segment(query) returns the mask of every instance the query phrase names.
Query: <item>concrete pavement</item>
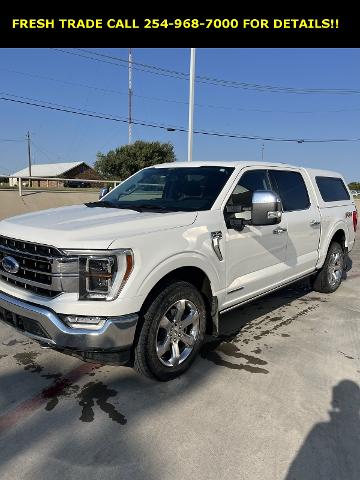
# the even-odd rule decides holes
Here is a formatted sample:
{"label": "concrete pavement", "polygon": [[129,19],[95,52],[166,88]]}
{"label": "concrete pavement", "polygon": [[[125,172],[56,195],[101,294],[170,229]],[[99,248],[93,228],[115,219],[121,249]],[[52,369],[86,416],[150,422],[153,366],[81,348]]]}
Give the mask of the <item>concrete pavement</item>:
{"label": "concrete pavement", "polygon": [[4,218],[45,209],[60,207],[62,206],[78,204],[91,201],[96,201],[98,198],[98,192],[90,192],[85,189],[79,189],[79,191],[75,191],[71,190],[67,192],[60,192],[55,190],[41,191],[24,191],[23,196],[19,196],[18,191],[4,190],[0,190],[0,220]]}

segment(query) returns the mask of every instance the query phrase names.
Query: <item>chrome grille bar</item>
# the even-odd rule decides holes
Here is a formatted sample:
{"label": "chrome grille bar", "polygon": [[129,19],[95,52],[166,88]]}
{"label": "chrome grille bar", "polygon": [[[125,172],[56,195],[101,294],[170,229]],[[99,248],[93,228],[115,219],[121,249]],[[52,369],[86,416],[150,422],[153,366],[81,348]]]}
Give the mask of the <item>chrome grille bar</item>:
{"label": "chrome grille bar", "polygon": [[20,250],[15,248],[11,248],[7,246],[0,243],[0,251],[1,251],[9,255],[18,255],[24,258],[34,259],[38,259],[38,261],[52,262],[53,258],[53,257],[39,255],[37,254],[32,254],[29,252],[25,250]]}
{"label": "chrome grille bar", "polygon": [[45,258],[49,260],[55,257],[62,257],[62,252],[58,249],[54,247],[50,246],[43,245],[31,242],[14,239],[0,235],[0,246],[10,249],[12,252],[23,253],[29,253],[36,256]]}
{"label": "chrome grille bar", "polygon": [[[0,235],[0,280],[6,281],[21,288],[33,291],[38,294],[52,297],[64,292],[78,292],[78,257],[65,257],[63,252],[54,247],[5,237]],[[6,256],[10,256],[18,262],[20,268],[17,273],[10,273],[5,270],[2,265],[2,259]]]}
{"label": "chrome grille bar", "polygon": [[14,281],[25,284],[29,286],[32,286],[40,288],[46,288],[50,290],[57,291],[61,291],[61,280],[58,278],[50,284],[45,284],[42,282],[36,282],[36,281],[20,277],[16,274],[16,275],[5,272],[2,270],[0,270],[0,275],[4,276]]}

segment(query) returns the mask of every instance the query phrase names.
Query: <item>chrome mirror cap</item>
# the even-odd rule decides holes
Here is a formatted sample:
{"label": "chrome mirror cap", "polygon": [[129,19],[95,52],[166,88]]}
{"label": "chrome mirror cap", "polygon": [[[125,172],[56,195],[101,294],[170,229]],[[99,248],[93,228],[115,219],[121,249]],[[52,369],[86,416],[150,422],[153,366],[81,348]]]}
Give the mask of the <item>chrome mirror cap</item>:
{"label": "chrome mirror cap", "polygon": [[260,204],[277,203],[281,203],[279,196],[274,192],[270,190],[258,190],[253,193],[252,200],[252,204]]}
{"label": "chrome mirror cap", "polygon": [[279,197],[275,192],[268,190],[258,190],[253,193],[252,200],[252,204],[251,221],[252,225],[257,226],[273,225],[281,222],[282,214],[282,210],[281,201]]}

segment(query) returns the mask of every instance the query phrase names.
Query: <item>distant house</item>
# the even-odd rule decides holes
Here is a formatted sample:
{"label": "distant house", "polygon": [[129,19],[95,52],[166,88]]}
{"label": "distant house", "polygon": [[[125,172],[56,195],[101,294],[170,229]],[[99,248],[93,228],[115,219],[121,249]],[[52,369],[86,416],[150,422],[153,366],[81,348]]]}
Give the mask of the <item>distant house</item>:
{"label": "distant house", "polygon": [[[102,180],[102,178],[94,169],[84,162],[75,162],[71,163],[36,164],[31,166],[31,177],[44,177],[51,180],[32,179],[31,182],[32,186],[45,187],[51,187],[64,186],[65,181],[60,181],[63,179],[79,179]],[[17,178],[11,178],[9,182],[11,186],[16,186],[18,183],[18,178],[23,178],[28,184],[29,170],[30,169],[26,168],[12,174],[12,176]]]}

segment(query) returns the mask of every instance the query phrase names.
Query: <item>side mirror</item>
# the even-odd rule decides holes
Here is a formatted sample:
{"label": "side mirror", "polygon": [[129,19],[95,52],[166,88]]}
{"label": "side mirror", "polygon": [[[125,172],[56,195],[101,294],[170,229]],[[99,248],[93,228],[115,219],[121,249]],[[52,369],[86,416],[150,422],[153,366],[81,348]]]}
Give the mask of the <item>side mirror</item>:
{"label": "side mirror", "polygon": [[105,187],[101,189],[99,193],[99,200],[101,200],[108,192],[109,194],[109,188],[107,187]]}
{"label": "side mirror", "polygon": [[268,190],[258,190],[253,193],[252,199],[251,222],[252,225],[257,226],[274,225],[280,223],[282,216],[282,212],[281,201],[277,194],[272,191]]}
{"label": "side mirror", "polygon": [[227,205],[225,208],[225,212],[229,214],[242,213],[243,211],[243,207],[240,205]]}
{"label": "side mirror", "polygon": [[226,220],[228,227],[238,231],[242,231],[245,225],[250,223],[251,213],[250,208],[245,208],[240,205],[227,205],[225,208]]}

